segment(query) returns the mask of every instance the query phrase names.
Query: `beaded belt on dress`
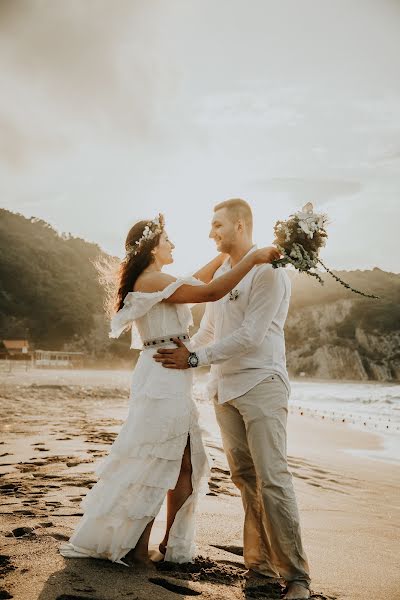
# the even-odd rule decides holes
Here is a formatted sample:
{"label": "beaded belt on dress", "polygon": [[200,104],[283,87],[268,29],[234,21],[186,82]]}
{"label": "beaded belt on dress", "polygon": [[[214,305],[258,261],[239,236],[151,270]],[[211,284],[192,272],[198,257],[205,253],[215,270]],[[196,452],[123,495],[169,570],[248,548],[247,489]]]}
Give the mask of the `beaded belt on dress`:
{"label": "beaded belt on dress", "polygon": [[190,339],[188,334],[179,333],[181,334],[170,334],[157,338],[149,340],[145,340],[143,343],[143,347],[160,346],[172,343],[174,338],[177,338],[183,341]]}

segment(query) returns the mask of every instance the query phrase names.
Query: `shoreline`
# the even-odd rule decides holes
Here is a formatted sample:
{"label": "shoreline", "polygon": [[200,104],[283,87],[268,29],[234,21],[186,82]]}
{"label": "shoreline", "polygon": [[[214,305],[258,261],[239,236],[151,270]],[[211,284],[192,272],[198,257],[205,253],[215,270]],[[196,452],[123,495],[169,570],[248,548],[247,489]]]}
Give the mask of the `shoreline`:
{"label": "shoreline", "polygon": [[[42,372],[47,373],[52,372],[57,373],[66,372],[64,373],[79,372],[95,372],[120,373],[131,370],[135,366],[137,359],[137,355],[133,353],[131,363],[126,359],[127,366],[116,365],[108,367],[102,364],[97,368],[96,365],[79,368],[67,368],[61,369],[45,367],[32,368],[31,361],[25,361],[21,360],[8,362],[13,362],[13,369],[9,370],[0,370],[0,378],[3,376],[14,375],[17,373]],[[312,377],[303,377],[289,374],[289,378],[291,382],[300,383],[314,383],[327,384],[332,383],[376,385],[395,386],[400,384],[400,379],[395,380],[355,379],[332,379]],[[199,373],[208,374],[209,367],[198,367]],[[28,367],[23,363],[28,362]],[[139,354],[139,351],[131,351]],[[0,361],[0,366],[4,361]]]}
{"label": "shoreline", "polygon": [[[361,447],[353,448],[352,446],[344,450],[353,456],[364,457],[394,465],[400,465],[400,450],[399,427],[396,426],[396,430],[388,432],[374,428],[370,426],[363,427],[348,420],[343,420],[342,415],[338,416],[327,416],[326,412],[316,410],[308,409],[294,405],[292,405],[289,410],[294,415],[303,417],[307,419],[319,421],[323,420],[330,425],[337,427],[338,433],[342,433],[341,429],[346,429],[358,438],[358,434],[362,435],[365,442]],[[368,438],[377,440],[374,444],[367,443]],[[346,433],[344,438],[348,439]]]}

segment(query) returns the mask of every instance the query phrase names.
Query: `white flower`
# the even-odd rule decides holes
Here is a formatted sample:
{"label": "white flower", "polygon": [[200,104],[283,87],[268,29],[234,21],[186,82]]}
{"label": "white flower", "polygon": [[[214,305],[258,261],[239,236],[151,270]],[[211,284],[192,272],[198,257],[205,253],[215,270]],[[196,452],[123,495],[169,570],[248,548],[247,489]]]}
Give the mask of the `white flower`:
{"label": "white flower", "polygon": [[321,214],[317,214],[313,212],[313,206],[311,202],[309,202],[301,209],[303,210],[298,212],[294,215],[298,218],[298,224],[302,231],[311,239],[312,239],[315,232],[324,227],[326,220],[326,216]]}
{"label": "white flower", "polygon": [[309,236],[312,237],[313,235],[311,229],[310,231],[309,223],[305,220],[301,219],[303,220],[299,220],[299,224],[300,228]]}
{"label": "white flower", "polygon": [[313,213],[313,204],[310,202],[308,202],[304,207],[303,205],[302,211],[306,213]]}

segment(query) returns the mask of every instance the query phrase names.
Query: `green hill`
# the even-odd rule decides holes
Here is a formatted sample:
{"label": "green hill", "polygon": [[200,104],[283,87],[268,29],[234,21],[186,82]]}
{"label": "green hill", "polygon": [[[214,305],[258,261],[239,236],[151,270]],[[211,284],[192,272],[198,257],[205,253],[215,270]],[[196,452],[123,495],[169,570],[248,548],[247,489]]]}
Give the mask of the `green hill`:
{"label": "green hill", "polygon": [[108,340],[107,325],[103,310],[104,292],[98,281],[97,273],[91,261],[104,254],[99,246],[68,234],[59,234],[47,223],[37,218],[29,218],[1,209],[0,214],[0,339],[27,338],[35,348],[81,350],[89,352],[105,350],[112,342]]}

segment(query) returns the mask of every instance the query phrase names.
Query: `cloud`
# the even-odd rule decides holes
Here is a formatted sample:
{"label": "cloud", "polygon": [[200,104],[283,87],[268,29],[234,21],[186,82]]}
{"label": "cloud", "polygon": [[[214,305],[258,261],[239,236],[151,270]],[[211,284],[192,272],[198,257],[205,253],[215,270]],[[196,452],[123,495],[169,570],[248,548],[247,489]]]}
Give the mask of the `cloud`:
{"label": "cloud", "polygon": [[[245,2],[203,0],[202,4],[177,0],[72,0],[0,0],[0,193],[9,208],[50,220],[60,228],[105,244],[114,254],[119,248],[131,220],[164,211],[185,272],[192,262],[213,256],[214,247],[206,238],[213,204],[228,197],[243,196],[254,205],[259,239],[269,243],[273,224],[309,200],[333,217],[329,251],[333,266],[345,266],[353,260],[352,247],[359,247],[358,262],[365,265],[372,253],[368,241],[376,225],[382,228],[374,260],[384,267],[396,259],[385,231],[396,223],[393,197],[398,200],[399,180],[396,174],[399,158],[400,110],[398,10],[390,0],[374,3],[357,0],[350,4],[332,3],[254,0],[251,11]],[[345,227],[348,205],[357,224],[356,241]],[[376,223],[374,202],[379,204],[380,223]],[[368,219],[364,217],[363,203],[369,207]]]}
{"label": "cloud", "polygon": [[381,155],[376,158],[376,164],[380,165],[397,166],[396,163],[400,162],[400,150],[398,149],[394,149],[392,150],[388,150]]}
{"label": "cloud", "polygon": [[20,125],[15,122],[11,117],[0,114],[0,162],[5,166],[13,171],[23,170],[29,167],[44,154],[48,154],[64,152],[69,146],[68,140],[60,134],[48,134],[44,132],[28,131]]}
{"label": "cloud", "polygon": [[361,183],[357,181],[345,180],[286,178],[272,178],[264,181],[260,180],[254,182],[254,188],[260,189],[272,197],[275,194],[284,194],[297,206],[303,202],[312,201],[316,207],[321,207],[332,199],[340,200],[358,193],[361,191],[362,187]]}
{"label": "cloud", "polygon": [[226,93],[222,93],[206,96],[198,109],[197,119],[199,123],[215,127],[235,126],[236,127],[256,125],[258,127],[269,128],[281,126],[293,126],[303,117],[290,100],[290,96],[285,96],[286,90],[282,90],[266,93],[257,93],[249,88]]}
{"label": "cloud", "polygon": [[[2,85],[24,87],[26,97],[37,103],[31,110],[56,112],[61,120],[66,118],[79,120],[83,126],[96,131],[98,135],[130,138],[151,132],[159,110],[157,99],[160,93],[171,92],[176,82],[176,74],[168,66],[168,62],[141,30],[141,22],[148,22],[148,9],[144,3],[130,0],[118,0],[116,6],[105,0],[90,0],[83,2],[55,2],[51,0],[25,2],[16,0],[2,0],[0,7],[0,60]],[[155,18],[153,30],[156,35],[158,24]],[[152,25],[147,23],[147,34],[151,34]],[[29,102],[25,109],[29,113]]]}

